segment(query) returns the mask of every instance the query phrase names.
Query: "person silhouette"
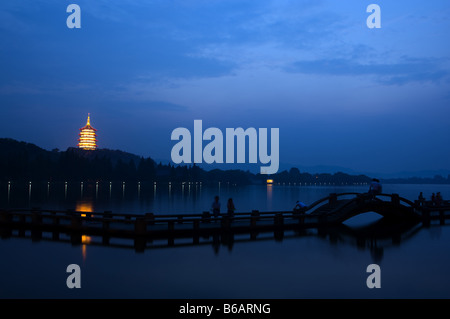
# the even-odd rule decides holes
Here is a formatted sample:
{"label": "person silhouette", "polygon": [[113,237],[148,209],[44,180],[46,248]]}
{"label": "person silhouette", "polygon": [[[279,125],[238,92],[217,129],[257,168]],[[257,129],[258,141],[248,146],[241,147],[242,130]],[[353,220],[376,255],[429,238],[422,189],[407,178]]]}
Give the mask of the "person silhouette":
{"label": "person silhouette", "polygon": [[229,198],[227,204],[227,212],[229,217],[234,217],[234,212],[236,208],[235,208],[232,198]]}
{"label": "person silhouette", "polygon": [[294,209],[295,210],[301,210],[303,208],[307,207],[307,205],[300,201],[297,201],[295,206]]}
{"label": "person silhouette", "polygon": [[422,193],[421,191],[418,197],[419,205],[422,206],[423,206],[425,199],[423,195],[423,191]]}
{"label": "person silhouette", "polygon": [[436,197],[436,206],[439,206],[437,207],[441,206],[442,201],[442,197],[440,192],[437,192]]}
{"label": "person silhouette", "polygon": [[375,195],[381,194],[382,190],[382,186],[379,180],[374,178],[373,178],[371,183],[369,189],[368,193],[370,194],[372,199],[376,196]]}
{"label": "person silhouette", "polygon": [[216,195],[213,203],[212,204],[212,211],[215,218],[218,218],[220,214],[220,207],[221,205],[219,201],[219,196]]}

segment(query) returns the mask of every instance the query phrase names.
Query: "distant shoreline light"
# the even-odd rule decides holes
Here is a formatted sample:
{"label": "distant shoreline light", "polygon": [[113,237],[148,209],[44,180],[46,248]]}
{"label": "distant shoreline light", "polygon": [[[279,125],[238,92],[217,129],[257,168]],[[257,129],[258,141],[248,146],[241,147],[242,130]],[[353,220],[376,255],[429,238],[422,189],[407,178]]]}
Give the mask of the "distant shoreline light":
{"label": "distant shoreline light", "polygon": [[97,136],[96,132],[97,130],[90,125],[90,113],[88,113],[87,123],[84,127],[80,128],[79,139],[78,147],[85,150],[95,150],[97,147],[96,143],[97,141],[96,136]]}

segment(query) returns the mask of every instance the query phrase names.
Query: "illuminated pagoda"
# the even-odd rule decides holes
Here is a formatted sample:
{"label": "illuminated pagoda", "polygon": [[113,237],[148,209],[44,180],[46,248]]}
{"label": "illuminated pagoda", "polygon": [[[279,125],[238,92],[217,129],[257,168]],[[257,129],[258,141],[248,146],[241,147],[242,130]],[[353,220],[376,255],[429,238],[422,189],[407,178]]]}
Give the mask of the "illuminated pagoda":
{"label": "illuminated pagoda", "polygon": [[86,125],[82,128],[80,128],[79,139],[78,147],[85,150],[94,150],[97,148],[96,141],[96,133],[94,132],[98,131],[90,125],[90,113],[88,113],[88,116]]}

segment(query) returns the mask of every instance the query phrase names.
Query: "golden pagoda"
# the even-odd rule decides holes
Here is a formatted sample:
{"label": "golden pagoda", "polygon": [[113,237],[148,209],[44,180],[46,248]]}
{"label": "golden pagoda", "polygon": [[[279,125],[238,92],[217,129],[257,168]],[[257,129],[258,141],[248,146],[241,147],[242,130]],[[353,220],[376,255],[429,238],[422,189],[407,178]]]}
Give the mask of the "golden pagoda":
{"label": "golden pagoda", "polygon": [[86,126],[80,129],[79,137],[78,142],[79,140],[78,146],[79,148],[87,150],[94,150],[97,148],[96,141],[96,133],[94,132],[98,131],[90,125],[90,113],[88,113],[88,116]]}

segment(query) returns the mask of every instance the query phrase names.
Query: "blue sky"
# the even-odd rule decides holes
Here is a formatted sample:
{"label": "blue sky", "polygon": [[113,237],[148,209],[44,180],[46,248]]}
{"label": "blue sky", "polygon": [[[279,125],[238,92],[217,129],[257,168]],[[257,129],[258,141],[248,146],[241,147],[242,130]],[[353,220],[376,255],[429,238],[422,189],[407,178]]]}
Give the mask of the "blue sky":
{"label": "blue sky", "polygon": [[[180,126],[193,130],[193,120],[202,119],[204,127],[280,128],[280,162],[297,166],[331,165],[350,168],[360,172],[393,173],[403,171],[450,169],[450,40],[450,2],[446,0],[421,1],[295,0],[223,0],[172,1],[130,0],[63,1],[59,0],[4,0],[0,5],[0,136],[31,142],[48,149],[76,146],[78,129],[85,124],[87,113],[91,113],[91,124],[98,129],[99,147],[124,150],[144,156],[169,160],[173,141],[169,140],[172,130]],[[373,2],[381,6],[382,29],[368,29],[366,7]],[[66,8],[71,2],[81,6],[81,29],[68,29]]]}

